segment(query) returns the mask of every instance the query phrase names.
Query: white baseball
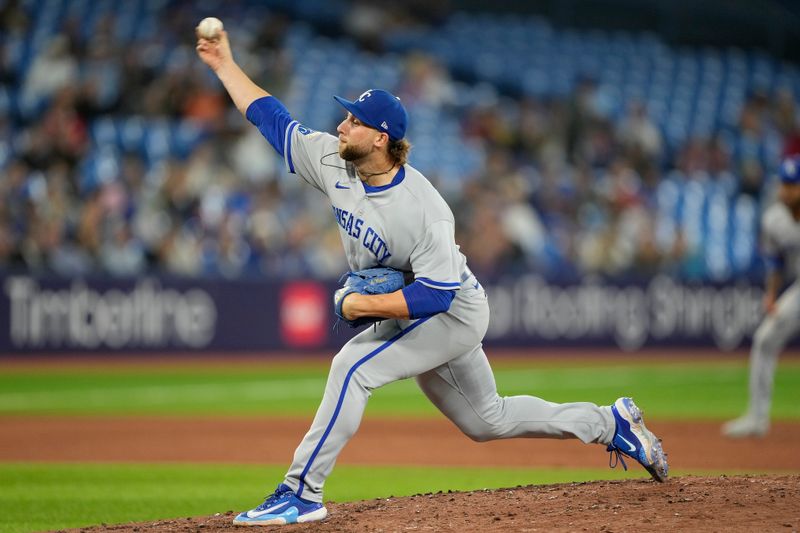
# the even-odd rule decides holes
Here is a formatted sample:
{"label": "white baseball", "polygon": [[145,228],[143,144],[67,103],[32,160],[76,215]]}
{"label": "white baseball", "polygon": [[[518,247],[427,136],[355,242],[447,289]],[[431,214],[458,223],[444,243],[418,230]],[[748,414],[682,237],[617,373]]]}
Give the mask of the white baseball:
{"label": "white baseball", "polygon": [[210,40],[218,38],[220,33],[223,29],[223,25],[222,21],[215,17],[206,17],[197,25],[197,32],[198,36]]}

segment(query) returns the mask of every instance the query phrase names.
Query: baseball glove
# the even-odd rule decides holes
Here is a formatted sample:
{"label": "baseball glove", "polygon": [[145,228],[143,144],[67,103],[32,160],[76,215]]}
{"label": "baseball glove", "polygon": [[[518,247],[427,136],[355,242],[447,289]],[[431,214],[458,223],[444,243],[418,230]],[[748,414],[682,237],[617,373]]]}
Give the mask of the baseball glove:
{"label": "baseball glove", "polygon": [[353,320],[346,319],[342,312],[342,303],[347,295],[356,292],[360,294],[387,294],[403,288],[405,284],[403,272],[387,267],[376,267],[354,272],[348,272],[341,279],[346,279],[343,286],[334,293],[334,307],[336,316],[353,328],[377,322],[384,319],[377,317],[363,317]]}

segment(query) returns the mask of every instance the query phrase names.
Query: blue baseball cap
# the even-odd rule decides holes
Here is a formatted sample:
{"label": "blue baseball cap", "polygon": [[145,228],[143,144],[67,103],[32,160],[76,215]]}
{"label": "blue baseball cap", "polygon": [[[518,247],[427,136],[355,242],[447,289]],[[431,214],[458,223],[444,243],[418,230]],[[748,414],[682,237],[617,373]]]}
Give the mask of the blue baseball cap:
{"label": "blue baseball cap", "polygon": [[387,133],[390,139],[394,141],[404,138],[406,131],[408,119],[407,113],[399,98],[385,90],[371,89],[366,91],[355,100],[351,102],[339,96],[333,98],[361,122],[377,130]]}
{"label": "blue baseball cap", "polygon": [[780,178],[783,183],[792,184],[796,184],[800,183],[800,155],[795,155],[784,159],[780,167],[779,172]]}

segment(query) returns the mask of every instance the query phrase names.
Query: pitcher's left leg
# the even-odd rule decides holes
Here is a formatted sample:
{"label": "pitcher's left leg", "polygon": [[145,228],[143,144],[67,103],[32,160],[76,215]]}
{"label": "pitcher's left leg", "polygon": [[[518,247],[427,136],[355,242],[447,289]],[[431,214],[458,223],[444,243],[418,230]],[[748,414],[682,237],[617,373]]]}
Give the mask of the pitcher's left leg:
{"label": "pitcher's left leg", "polygon": [[469,437],[477,441],[484,441],[517,437],[561,438],[577,438],[586,443],[610,444],[615,431],[615,421],[610,407],[601,407],[589,402],[555,403],[531,396],[502,397],[498,395],[493,373],[482,347],[478,345],[467,353],[417,377],[417,381],[421,389],[432,402]]}
{"label": "pitcher's left leg", "polygon": [[614,453],[625,469],[628,468],[620,456],[624,455],[635,459],[647,470],[656,481],[664,482],[668,475],[668,464],[659,439],[645,426],[641,411],[629,397],[618,398],[611,407],[601,407],[589,402],[553,403],[531,396],[500,397],[497,393],[492,372],[481,346],[479,346],[466,354],[419,376],[417,381],[424,392],[462,431],[475,440],[480,441],[518,437],[577,438],[586,443],[608,444],[607,451]]}

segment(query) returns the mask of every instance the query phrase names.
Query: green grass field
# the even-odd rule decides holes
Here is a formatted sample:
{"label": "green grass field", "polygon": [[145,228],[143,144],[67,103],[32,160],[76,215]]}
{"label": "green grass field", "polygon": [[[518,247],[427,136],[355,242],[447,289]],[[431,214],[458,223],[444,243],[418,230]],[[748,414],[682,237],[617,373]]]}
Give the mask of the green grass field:
{"label": "green grass field", "polygon": [[[271,490],[264,482],[273,483],[285,474],[285,464],[260,467],[237,465],[188,465],[8,464],[0,466],[0,476],[3,480],[0,490],[0,531],[34,531],[94,524],[152,520],[170,517],[186,517],[245,510],[259,504],[258,498]],[[461,490],[598,479],[615,479],[639,477],[638,473],[627,473],[621,470],[548,470],[540,469],[364,467],[340,465],[326,485],[326,500],[351,501],[377,497],[400,496],[423,492]]]}
{"label": "green grass field", "polygon": [[[266,364],[210,366],[200,363],[152,368],[117,366],[102,370],[79,368],[29,369],[0,366],[0,416],[185,415],[241,416],[312,415],[323,390],[327,362],[292,366],[282,364],[272,367]],[[249,508],[285,471],[286,465],[203,465],[0,463],[0,531],[18,532],[207,514]],[[737,415],[744,406],[747,375],[745,360],[704,360],[697,363],[625,360],[614,364],[565,360],[563,364],[533,360],[493,362],[500,394],[509,395],[530,393],[555,401],[583,400],[607,404],[622,393],[634,396],[652,419],[722,419]],[[456,490],[625,477],[642,477],[639,471],[610,470],[365,467],[339,465],[326,486],[326,498],[341,501],[443,490]],[[403,381],[374,392],[366,415],[373,417],[419,417],[440,416],[411,381]],[[773,412],[776,419],[800,421],[800,360],[784,359],[778,371]]]}
{"label": "green grass field", "polygon": [[[201,364],[150,369],[112,368],[106,370],[42,369],[0,369],[0,415],[25,415],[48,414],[71,415],[113,414],[184,415],[312,415],[320,399],[327,372],[327,362],[321,361],[295,368],[282,364],[273,368],[261,363],[210,368]],[[534,360],[526,365],[518,361],[501,361],[493,364],[499,392],[504,395],[532,394],[557,402],[582,400],[606,405],[622,394],[632,396],[647,409],[648,417],[667,419],[722,419],[739,414],[745,404],[747,373],[745,361],[728,360],[672,363],[631,361],[613,365],[566,360],[562,366],[539,364]],[[440,416],[419,390],[412,379],[387,385],[374,393],[368,408],[369,416]],[[792,359],[781,363],[776,380],[773,414],[776,419],[800,419],[800,360]]]}

